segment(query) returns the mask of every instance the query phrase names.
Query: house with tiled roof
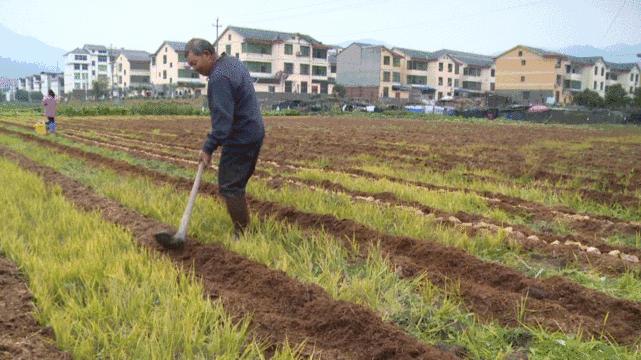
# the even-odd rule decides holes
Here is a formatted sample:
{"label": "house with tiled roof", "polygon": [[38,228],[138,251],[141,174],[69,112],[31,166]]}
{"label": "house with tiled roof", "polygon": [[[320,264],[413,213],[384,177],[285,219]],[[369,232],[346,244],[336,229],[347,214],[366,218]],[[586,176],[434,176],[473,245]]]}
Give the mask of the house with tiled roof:
{"label": "house with tiled roof", "polygon": [[215,43],[218,54],[224,53],[228,56],[235,56],[245,64],[254,80],[254,84],[256,92],[315,94],[332,94],[335,77],[330,75],[332,68],[328,58],[335,47],[324,44],[311,36],[295,32],[286,32],[230,26],[224,30]]}
{"label": "house with tiled roof", "polygon": [[164,41],[150,57],[150,79],[154,92],[159,95],[168,97],[183,96],[197,96],[202,94],[206,94],[207,78],[199,74],[188,65],[184,52],[186,46],[186,42],[171,41]]}
{"label": "house with tiled roof", "polygon": [[92,90],[94,81],[99,80],[106,82],[110,85],[112,76],[112,70],[111,66],[112,62],[110,51],[104,45],[85,44],[82,48],[77,48],[63,55],[65,59],[64,76],[64,93],[68,94],[74,91],[88,92]]}
{"label": "house with tiled roof", "polygon": [[624,64],[607,62],[601,57],[577,57],[522,45],[518,45],[513,48],[497,56],[495,60],[497,76],[496,86],[497,94],[510,97],[516,102],[532,104],[549,102],[553,103],[566,104],[572,102],[574,94],[588,89],[596,92],[603,97],[610,86],[620,84],[631,96],[639,85],[637,79],[639,72],[639,67],[636,63]]}
{"label": "house with tiled roof", "polygon": [[113,84],[114,88],[120,96],[125,95],[134,96],[147,94],[150,89],[151,91],[150,72],[151,54],[142,50],[119,49],[115,52]]}

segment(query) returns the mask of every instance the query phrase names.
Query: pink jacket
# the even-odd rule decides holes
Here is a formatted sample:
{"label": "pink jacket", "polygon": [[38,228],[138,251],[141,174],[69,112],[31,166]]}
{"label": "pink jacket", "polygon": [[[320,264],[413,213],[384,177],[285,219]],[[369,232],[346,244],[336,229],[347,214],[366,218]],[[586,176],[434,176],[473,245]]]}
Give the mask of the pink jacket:
{"label": "pink jacket", "polygon": [[56,97],[47,96],[47,97],[43,99],[43,103],[45,111],[45,116],[49,118],[54,118],[56,115],[56,110],[57,102],[55,98]]}

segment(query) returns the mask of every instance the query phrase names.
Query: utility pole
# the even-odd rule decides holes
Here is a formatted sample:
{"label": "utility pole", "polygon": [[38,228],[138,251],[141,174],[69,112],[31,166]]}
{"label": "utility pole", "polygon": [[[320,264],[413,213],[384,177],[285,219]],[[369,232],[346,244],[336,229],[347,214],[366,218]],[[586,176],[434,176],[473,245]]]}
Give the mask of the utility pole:
{"label": "utility pole", "polygon": [[[216,37],[215,48],[216,54],[219,54],[218,47],[219,30],[222,26],[219,23],[219,18],[216,18],[216,23],[211,25],[216,28]],[[227,55],[229,55],[228,53]]]}

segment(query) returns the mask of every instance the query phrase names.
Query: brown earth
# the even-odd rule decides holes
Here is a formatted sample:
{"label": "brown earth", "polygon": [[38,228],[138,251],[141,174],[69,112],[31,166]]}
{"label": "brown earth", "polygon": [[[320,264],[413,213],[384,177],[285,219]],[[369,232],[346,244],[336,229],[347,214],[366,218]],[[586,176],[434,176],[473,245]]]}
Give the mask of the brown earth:
{"label": "brown earth", "polygon": [[[569,332],[583,331],[584,335],[599,337],[603,335],[620,344],[634,344],[641,335],[641,304],[611,297],[594,290],[585,288],[562,278],[534,279],[500,265],[482,261],[460,250],[440,245],[434,240],[422,240],[386,235],[349,220],[336,218],[332,216],[305,213],[282,205],[250,199],[251,208],[264,216],[271,216],[294,223],[304,228],[323,229],[341,239],[353,239],[362,245],[361,249],[366,252],[369,246],[379,242],[383,252],[395,266],[399,274],[410,277],[423,273],[434,283],[441,286],[451,286],[452,281],[460,284],[460,294],[468,307],[485,319],[493,319],[507,325],[518,325],[522,321],[531,325],[540,325],[548,329],[558,329]],[[174,185],[178,189],[188,191],[192,185],[189,180],[172,177],[165,174],[50,142],[39,137],[2,130],[4,132],[86,160],[92,165],[108,167],[135,176],[147,176],[155,182]],[[215,193],[217,189],[213,184],[205,183],[202,188],[205,194]],[[521,318],[518,309],[524,301],[527,309]]]}
{"label": "brown earth", "polygon": [[192,272],[202,281],[209,298],[222,300],[226,309],[236,316],[252,316],[252,329],[259,339],[267,340],[272,345],[271,349],[287,340],[295,344],[308,343],[307,349],[324,358],[367,359],[455,359],[454,355],[423,344],[392,325],[382,322],[379,316],[362,306],[332,299],[324,290],[315,285],[302,283],[290,278],[283,272],[273,270],[227,250],[219,245],[202,244],[190,238],[183,249],[169,251],[159,248],[152,238],[154,234],[161,231],[176,232],[166,225],[145,217],[111,200],[104,198],[77,182],[47,167],[38,164],[19,154],[0,147],[0,155],[18,163],[22,167],[41,176],[47,184],[55,184],[61,187],[65,196],[76,206],[85,211],[99,211],[104,219],[129,229],[137,242],[144,246],[164,253],[186,271]]}
{"label": "brown earth", "polygon": [[71,355],[56,348],[53,330],[49,327],[44,327],[38,324],[32,314],[36,310],[33,297],[27,286],[26,281],[19,271],[17,267],[0,253],[0,360],[11,360],[50,359],[54,360],[63,359],[71,359]]}

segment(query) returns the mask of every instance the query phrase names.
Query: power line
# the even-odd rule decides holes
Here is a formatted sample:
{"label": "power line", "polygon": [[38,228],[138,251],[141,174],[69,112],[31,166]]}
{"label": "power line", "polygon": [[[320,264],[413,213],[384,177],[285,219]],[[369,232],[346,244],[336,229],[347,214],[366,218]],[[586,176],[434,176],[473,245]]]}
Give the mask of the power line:
{"label": "power line", "polygon": [[611,29],[615,21],[619,16],[623,8],[625,7],[627,0],[623,0],[621,7],[620,7],[610,23],[604,35],[603,40],[605,40]]}

